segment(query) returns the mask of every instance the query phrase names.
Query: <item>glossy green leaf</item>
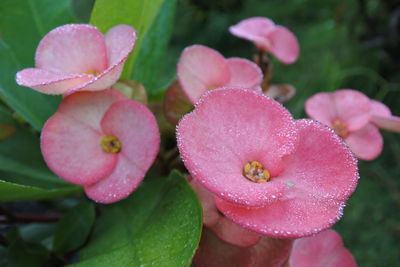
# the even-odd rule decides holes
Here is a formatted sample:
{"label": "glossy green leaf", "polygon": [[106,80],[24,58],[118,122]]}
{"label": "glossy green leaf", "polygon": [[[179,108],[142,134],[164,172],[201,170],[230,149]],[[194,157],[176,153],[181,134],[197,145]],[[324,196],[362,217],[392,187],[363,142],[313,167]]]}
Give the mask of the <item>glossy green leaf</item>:
{"label": "glossy green leaf", "polygon": [[135,59],[140,53],[143,41],[149,30],[152,23],[159,11],[164,0],[112,0],[114,1],[106,0],[97,0],[95,3],[90,20],[90,24],[97,26],[103,32],[116,25],[121,24],[127,24],[132,26],[136,29],[138,36],[133,53],[130,55],[125,63],[124,71],[121,77],[123,79],[131,79],[131,77]]}
{"label": "glossy green leaf", "polygon": [[34,67],[34,58],[36,48],[41,38],[49,31],[57,26],[71,22],[72,16],[70,13],[70,0],[60,0],[56,1],[50,0],[0,0],[0,66],[0,91],[5,101],[23,117],[37,129],[40,130],[47,118],[53,114],[60,101],[60,97],[45,95],[28,88],[18,86],[15,81],[15,73],[23,68]]}
{"label": "glossy green leaf", "polygon": [[7,139],[0,142],[0,201],[17,201],[32,200],[48,198],[67,195],[81,191],[80,187],[65,182],[59,178],[48,169],[41,155],[39,141],[39,135],[31,132],[25,127],[17,125],[13,120],[11,115],[5,109],[0,109],[0,123],[7,123],[16,127],[16,132]]}
{"label": "glossy green leaf", "polygon": [[89,202],[84,202],[72,208],[57,222],[56,230],[54,235],[53,248],[55,252],[64,253],[72,251],[78,248],[83,245],[87,238],[90,232],[95,220],[95,209],[93,203]]}
{"label": "glossy green leaf", "polygon": [[[175,76],[175,66],[166,66],[166,61],[165,60],[168,44],[170,40],[173,28],[173,24],[176,7],[176,0],[164,0],[160,9],[156,17],[144,38],[133,68],[133,79],[142,83],[151,96],[155,94],[161,88],[166,84],[170,82],[171,78]],[[164,71],[168,75],[162,75]]]}
{"label": "glossy green leaf", "polygon": [[200,238],[202,224],[201,207],[196,196],[183,176],[174,170],[168,178],[153,179],[149,178],[127,199],[118,203],[104,207],[102,215],[96,223],[96,227],[90,243],[80,254],[81,260],[76,266],[102,266],[106,267],[119,266],[159,266],[174,267],[189,266]]}
{"label": "glossy green leaf", "polygon": [[27,243],[21,238],[20,234],[16,228],[12,228],[7,232],[6,239],[8,245],[7,249],[6,254],[7,259],[12,266],[17,267],[33,267],[42,266],[46,262],[49,257],[49,254],[46,248],[39,244],[35,243]]}

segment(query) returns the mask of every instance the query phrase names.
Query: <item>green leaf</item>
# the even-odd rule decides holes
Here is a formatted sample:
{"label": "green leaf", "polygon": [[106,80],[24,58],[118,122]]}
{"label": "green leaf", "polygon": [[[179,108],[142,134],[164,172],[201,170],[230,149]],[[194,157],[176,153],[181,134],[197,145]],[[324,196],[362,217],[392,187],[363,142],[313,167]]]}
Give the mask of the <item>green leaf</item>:
{"label": "green leaf", "polygon": [[121,24],[127,24],[132,26],[136,29],[138,36],[133,53],[128,58],[125,64],[124,70],[120,79],[131,79],[135,59],[140,52],[144,39],[147,34],[152,23],[159,11],[164,0],[112,0],[114,1],[106,0],[97,0],[95,3],[90,20],[90,24],[97,26],[100,30],[104,32],[116,25]]}
{"label": "green leaf", "polygon": [[102,215],[96,224],[92,240],[80,254],[82,261],[75,266],[103,266],[107,267],[118,266],[163,266],[174,267],[189,266],[199,241],[202,227],[201,207],[196,196],[183,176],[174,170],[168,178],[153,179],[149,178],[126,200],[105,207]]}
{"label": "green leaf", "polygon": [[19,126],[12,120],[12,116],[5,109],[0,109],[0,122],[6,122],[11,124],[16,127],[16,132],[11,136],[0,143],[0,201],[19,201],[43,199],[48,198],[67,195],[81,191],[80,187],[65,182],[59,178],[48,169],[41,156],[39,141],[39,136],[35,133],[30,132],[29,129]]}
{"label": "green leaf", "polygon": [[47,118],[54,113],[61,99],[60,97],[45,95],[28,88],[18,86],[15,81],[15,75],[17,71],[34,66],[34,58],[36,48],[41,38],[49,31],[57,26],[71,22],[72,18],[70,11],[70,0],[61,0],[57,1],[49,0],[28,0],[24,1],[6,0],[1,0],[0,3],[0,41],[0,92],[7,103],[38,130],[40,130]]}
{"label": "green leaf", "polygon": [[[155,93],[166,84],[170,82],[171,78],[175,76],[175,67],[168,66],[165,60],[168,44],[170,40],[173,28],[173,24],[176,7],[176,0],[164,0],[156,18],[155,19],[144,38],[136,59],[133,70],[133,79],[143,84],[151,97]],[[167,72],[166,78],[161,75],[163,71]]]}
{"label": "green leaf", "polygon": [[95,209],[93,203],[88,202],[84,202],[71,209],[58,221],[55,232],[54,237],[53,248],[55,252],[64,253],[72,251],[78,248],[83,245],[87,238],[94,223],[95,219]]}
{"label": "green leaf", "polygon": [[20,235],[16,228],[12,228],[7,232],[6,239],[8,245],[6,253],[6,256],[11,265],[15,267],[34,267],[41,266],[46,262],[49,257],[49,254],[46,248],[39,244],[35,243],[28,243],[23,240]]}

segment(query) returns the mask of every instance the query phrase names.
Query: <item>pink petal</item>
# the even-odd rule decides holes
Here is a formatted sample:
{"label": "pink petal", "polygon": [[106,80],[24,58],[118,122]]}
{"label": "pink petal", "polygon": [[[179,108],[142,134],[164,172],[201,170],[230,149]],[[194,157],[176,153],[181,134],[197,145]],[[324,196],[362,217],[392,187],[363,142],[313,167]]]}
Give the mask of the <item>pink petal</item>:
{"label": "pink petal", "polygon": [[233,222],[222,216],[217,223],[209,227],[220,239],[230,244],[242,247],[246,247],[254,245],[260,240],[260,235],[250,231],[238,225]]}
{"label": "pink petal", "polygon": [[331,93],[317,93],[308,99],[305,104],[305,110],[308,116],[313,119],[317,120],[326,125],[330,127],[332,126],[332,123],[338,116],[335,104]]}
{"label": "pink petal", "polygon": [[66,94],[68,95],[80,90],[86,90],[91,91],[102,90],[111,86],[118,80],[120,76],[123,69],[124,64],[127,58],[132,51],[137,37],[136,32],[131,26],[127,25],[117,25],[109,30],[105,35],[105,40],[107,48],[108,64],[107,68],[97,76],[90,82],[74,88],[71,88]]}
{"label": "pink petal", "polygon": [[378,101],[374,100],[370,100],[371,107],[371,111],[373,116],[386,117],[391,117],[392,115],[392,114],[389,108],[384,104]]}
{"label": "pink petal", "polygon": [[360,92],[355,90],[349,89],[343,89],[333,92],[332,96],[334,100],[338,116],[338,120],[339,119],[348,124],[348,130],[353,131],[360,129],[366,125],[369,121],[371,117],[371,108],[370,99],[366,96]]}
{"label": "pink petal", "polygon": [[296,192],[296,196],[290,197],[290,196],[272,203],[267,204],[263,207],[253,208],[239,205],[220,199],[215,200],[217,207],[223,214],[234,222],[245,228],[260,234],[272,237],[289,238],[295,238],[305,236],[322,231],[335,223],[341,216],[344,203],[331,200],[318,198],[307,195],[300,196],[300,192]]}
{"label": "pink petal", "polygon": [[101,127],[100,123],[105,113],[110,107],[114,102],[127,99],[126,97],[117,91],[111,89],[107,89],[100,92],[82,92],[76,93],[65,98],[58,108],[58,112],[62,113],[66,116],[73,118],[75,120],[87,125],[92,128],[96,129],[97,131],[101,132]]}
{"label": "pink petal", "polygon": [[195,45],[185,48],[179,60],[177,70],[179,82],[190,101],[194,103],[199,99],[202,94],[210,89],[220,87],[228,83],[230,78],[230,71],[225,59],[220,53],[210,48],[199,45]]}
{"label": "pink petal", "polygon": [[41,41],[36,52],[36,67],[56,72],[71,73],[85,73],[90,71],[103,72],[107,67],[106,43],[103,36],[96,27],[90,25],[76,24],[68,24],[57,28],[48,33]]}
{"label": "pink petal", "polygon": [[93,183],[105,177],[111,173],[117,162],[117,158],[116,154],[107,153],[103,152],[100,146],[102,135],[101,131],[81,121],[76,120],[72,117],[60,112],[56,112],[46,123],[41,134],[41,150],[45,161],[50,169],[56,174],[65,180],[75,184],[85,185]]}
{"label": "pink petal", "polygon": [[239,58],[231,58],[226,60],[230,71],[230,80],[226,86],[236,86],[250,89],[255,91],[259,91],[260,89],[259,87],[263,79],[263,75],[261,69],[254,63],[248,60]]}
{"label": "pink petal", "polygon": [[86,187],[85,191],[90,198],[102,203],[111,203],[123,199],[133,192],[143,179],[147,171],[154,161],[159,149],[160,137],[155,117],[143,104],[130,100],[125,100],[114,103],[109,109],[104,116],[101,123],[103,131],[106,135],[110,135],[118,138],[121,143],[121,152],[118,153],[118,164],[113,173],[108,177],[95,184]]}
{"label": "pink petal", "polygon": [[273,31],[268,34],[268,38],[271,44],[269,47],[269,52],[273,55],[280,61],[286,64],[291,64],[295,62],[299,56],[300,50],[298,41],[294,34],[285,27],[281,26],[277,26]]}
{"label": "pink petal", "polygon": [[264,207],[252,208],[237,205],[221,200],[216,200],[217,208],[234,222],[248,229],[265,235],[281,237],[299,237],[320,231],[329,227],[340,218],[344,203],[356,187],[358,176],[357,163],[351,153],[337,136],[327,128],[318,123],[308,120],[298,120],[297,124],[299,128],[299,140],[297,149],[293,154],[286,156],[283,164],[285,169],[279,176],[272,178],[270,183],[275,182],[287,187],[283,192],[283,196],[275,202],[266,204]]}
{"label": "pink petal", "polygon": [[297,120],[299,131],[299,140],[297,150],[292,154],[286,157],[284,161],[285,170],[275,179],[291,188],[288,194],[293,195],[299,193],[300,195],[309,194],[323,198],[328,198],[340,201],[345,201],[352,193],[355,189],[359,178],[358,171],[357,162],[352,153],[340,138],[327,127],[319,123],[309,120]]}
{"label": "pink petal", "polygon": [[257,161],[263,164],[269,171],[273,177],[278,175],[282,168],[281,157],[293,152],[296,146],[297,138],[297,132],[295,124],[289,112],[276,102],[271,99],[247,90],[232,88],[225,88],[207,92],[198,103],[196,109],[182,119],[177,129],[178,148],[187,168],[193,177],[206,188],[217,196],[230,201],[252,206],[259,206],[275,200],[282,191],[282,184],[274,181],[256,184],[242,176],[243,168],[248,162]]}
{"label": "pink petal", "polygon": [[233,26],[230,27],[229,30],[232,34],[238,37],[246,39],[255,43],[258,48],[263,50],[268,51],[270,44],[269,40],[267,39],[267,35],[275,29],[275,25],[270,19],[262,17],[255,17],[246,19]]}
{"label": "pink petal", "polygon": [[393,117],[390,110],[387,106],[380,102],[373,100],[371,100],[372,114],[372,122],[378,127],[386,130],[400,133],[400,117],[394,116]]}
{"label": "pink petal", "polygon": [[247,230],[224,218],[221,214],[216,208],[215,204],[214,195],[208,191],[202,186],[193,178],[190,184],[196,193],[200,200],[202,206],[203,212],[203,221],[204,225],[208,227],[220,238],[226,242],[234,245],[241,246],[250,246],[256,244],[260,238],[260,236]]}
{"label": "pink petal", "polygon": [[344,247],[343,242],[339,234],[332,230],[329,229],[314,236],[302,238],[295,240],[289,260],[289,265],[296,267],[318,267],[322,266],[327,267],[335,267],[339,266],[344,267],[356,267],[357,265],[351,253]]}
{"label": "pink petal", "polygon": [[19,85],[29,87],[46,94],[62,94],[69,89],[86,83],[94,78],[92,75],[84,74],[67,74],[49,71],[41,69],[33,68],[29,68],[18,72],[16,76],[16,80]]}
{"label": "pink petal", "polygon": [[367,124],[365,127],[357,131],[351,132],[349,136],[345,140],[348,145],[353,152],[359,159],[368,160],[372,160],[378,157],[382,151],[383,147],[383,139],[379,131],[375,126],[371,124]]}

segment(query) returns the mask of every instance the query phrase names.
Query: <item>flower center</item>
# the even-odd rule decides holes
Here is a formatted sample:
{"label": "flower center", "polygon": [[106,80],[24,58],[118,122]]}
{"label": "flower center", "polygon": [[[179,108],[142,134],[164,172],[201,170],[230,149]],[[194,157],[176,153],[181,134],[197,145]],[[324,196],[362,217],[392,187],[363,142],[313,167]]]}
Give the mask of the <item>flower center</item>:
{"label": "flower center", "polygon": [[332,123],[332,127],[335,133],[342,138],[344,138],[348,137],[349,133],[347,124],[338,119],[335,119]]}
{"label": "flower center", "polygon": [[206,89],[209,90],[207,91],[212,90],[219,87],[218,85],[213,85],[215,84],[211,85]]}
{"label": "flower center", "polygon": [[252,181],[257,183],[266,182],[270,180],[270,174],[268,170],[264,169],[262,164],[256,161],[253,161],[246,164],[243,169],[243,176]]}
{"label": "flower center", "polygon": [[121,150],[121,144],[118,138],[117,138],[113,136],[108,136],[106,135],[102,137],[101,142],[101,146],[103,151],[109,153],[119,153]]}
{"label": "flower center", "polygon": [[98,71],[94,70],[89,70],[85,73],[87,74],[94,75],[94,76],[98,76],[100,73]]}

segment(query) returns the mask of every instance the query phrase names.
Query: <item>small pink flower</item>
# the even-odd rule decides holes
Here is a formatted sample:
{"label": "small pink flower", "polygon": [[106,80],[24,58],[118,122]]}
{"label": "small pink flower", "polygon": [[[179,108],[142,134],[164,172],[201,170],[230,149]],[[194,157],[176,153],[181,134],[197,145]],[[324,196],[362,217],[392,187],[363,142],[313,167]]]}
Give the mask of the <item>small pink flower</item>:
{"label": "small pink flower", "polygon": [[18,84],[24,86],[33,88],[33,89],[46,94],[62,94],[67,95],[77,91],[85,90],[90,91],[102,90],[108,88],[118,80],[123,68],[125,61],[132,50],[136,39],[136,32],[131,26],[125,25],[118,25],[112,28],[104,35],[95,27],[90,25],[74,24],[69,24],[57,28],[49,32],[41,41],[36,51],[35,62],[36,68],[31,68],[25,69],[17,73],[16,78]]}
{"label": "small pink flower", "polygon": [[199,198],[202,205],[203,211],[203,224],[208,228],[214,232],[219,238],[228,243],[238,246],[244,247],[253,245],[257,243],[260,239],[260,235],[254,233],[237,225],[233,222],[229,220],[218,211],[216,207],[215,202],[214,195],[209,192],[194,179],[190,183],[193,189],[197,194]]}
{"label": "small pink flower", "polygon": [[229,29],[232,34],[238,37],[246,39],[254,43],[259,50],[269,53],[276,57],[280,62],[287,64],[291,64],[295,62],[299,55],[299,45],[297,39],[294,34],[285,27],[279,25],[275,25],[274,22],[267,18],[261,17],[255,17],[246,19],[231,27]]}
{"label": "small pink flower", "polygon": [[341,217],[345,202],[356,187],[358,176],[357,164],[352,154],[339,137],[326,127],[310,120],[294,120],[288,111],[275,101],[269,98],[251,91],[235,88],[224,88],[207,92],[198,103],[194,111],[183,118],[178,125],[177,134],[178,147],[183,160],[192,177],[209,191],[215,195],[216,206],[226,217],[242,227],[260,234],[279,237],[300,237],[321,231],[329,227]]}
{"label": "small pink flower", "polygon": [[328,229],[314,236],[302,238],[295,240],[293,246],[289,260],[289,266],[298,267],[318,267],[322,266],[327,267],[356,267],[357,265],[351,253],[345,248],[340,235],[333,230]]}
{"label": "small pink flower", "polygon": [[219,87],[228,86],[237,86],[261,92],[262,72],[256,64],[245,59],[237,58],[233,58],[225,59],[219,52],[207,47],[199,45],[193,45],[184,50],[179,60],[177,70],[179,82],[184,92],[188,97],[192,104],[196,103],[202,94],[208,91]]}
{"label": "small pink flower", "polygon": [[79,92],[64,98],[57,111],[46,123],[41,133],[41,148],[43,156],[49,168],[61,178],[74,184],[83,185],[89,198],[102,203],[111,203],[125,198],[138,186],[157,155],[160,141],[160,137],[155,117],[144,105],[128,99],[118,92],[110,89],[98,92]]}
{"label": "small pink flower", "polygon": [[379,102],[370,99],[359,91],[348,89],[343,89],[330,93],[320,93],[316,94],[307,100],[305,107],[306,113],[313,119],[320,121],[333,129],[346,142],[357,157],[364,160],[372,160],[379,156],[383,148],[383,139],[377,127],[400,132],[400,118],[391,115],[390,111],[386,106]]}

